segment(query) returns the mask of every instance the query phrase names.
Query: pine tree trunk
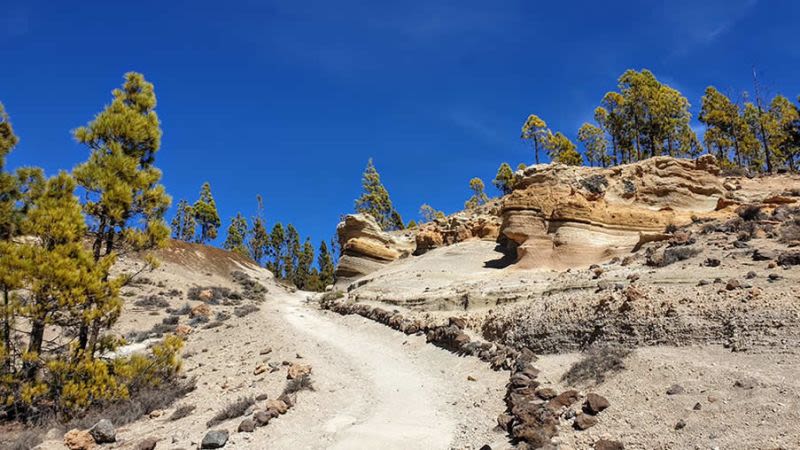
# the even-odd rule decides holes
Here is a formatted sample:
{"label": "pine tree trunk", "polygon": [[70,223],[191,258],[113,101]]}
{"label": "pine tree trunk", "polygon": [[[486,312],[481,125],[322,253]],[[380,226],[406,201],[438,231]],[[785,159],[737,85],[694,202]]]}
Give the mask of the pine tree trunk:
{"label": "pine tree trunk", "polygon": [[3,366],[4,372],[8,373],[11,368],[11,357],[12,353],[11,344],[11,320],[9,308],[10,302],[10,296],[9,289],[3,285],[4,312],[3,310],[3,343],[7,354],[3,362]]}
{"label": "pine tree trunk", "polygon": [[[34,353],[40,355],[43,343],[43,337],[45,329],[45,322],[43,318],[38,318],[33,320],[31,327],[29,344],[28,349],[28,353]],[[38,371],[38,364],[31,362],[25,362],[23,369],[26,375],[27,379],[31,380],[34,379]]]}

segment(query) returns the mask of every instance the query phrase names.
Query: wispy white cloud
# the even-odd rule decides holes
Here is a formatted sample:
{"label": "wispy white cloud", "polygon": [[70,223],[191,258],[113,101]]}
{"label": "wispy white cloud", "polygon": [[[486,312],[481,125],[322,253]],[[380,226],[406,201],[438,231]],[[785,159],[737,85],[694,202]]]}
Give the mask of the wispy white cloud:
{"label": "wispy white cloud", "polygon": [[667,26],[671,31],[674,48],[669,57],[681,57],[711,44],[722,38],[746,17],[758,4],[759,0],[708,0],[701,2],[693,0],[680,0],[676,2],[669,2],[663,13]]}

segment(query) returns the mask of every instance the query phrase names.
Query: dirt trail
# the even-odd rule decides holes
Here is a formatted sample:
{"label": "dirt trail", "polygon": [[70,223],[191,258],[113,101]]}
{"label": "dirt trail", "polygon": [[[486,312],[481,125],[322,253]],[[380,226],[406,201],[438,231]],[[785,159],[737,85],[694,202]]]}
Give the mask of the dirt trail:
{"label": "dirt trail", "polygon": [[[320,448],[353,449],[366,448],[403,449],[414,448],[437,449],[475,447],[494,441],[503,441],[503,435],[492,431],[495,416],[503,409],[501,391],[507,375],[493,372],[476,360],[454,356],[443,350],[427,345],[422,337],[409,337],[359,317],[344,317],[314,308],[304,302],[304,295],[279,293],[273,301],[277,304],[284,323],[291,327],[288,333],[303,336],[298,342],[305,349],[313,348],[306,358],[314,367],[313,377],[318,390],[301,399],[296,412],[305,417],[304,429],[298,430],[289,415],[265,428],[272,435],[270,440],[276,448]],[[300,412],[315,403],[308,416]],[[471,374],[480,381],[467,381],[466,374]]]}

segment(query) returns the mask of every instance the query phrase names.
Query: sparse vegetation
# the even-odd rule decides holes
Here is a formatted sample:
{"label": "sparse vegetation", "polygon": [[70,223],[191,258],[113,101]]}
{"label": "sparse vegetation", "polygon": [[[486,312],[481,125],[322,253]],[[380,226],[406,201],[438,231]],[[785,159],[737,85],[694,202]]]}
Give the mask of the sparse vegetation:
{"label": "sparse vegetation", "polygon": [[212,427],[227,420],[243,416],[249,407],[255,404],[255,399],[251,396],[244,396],[227,405],[224,409],[219,412],[206,423],[206,427]]}
{"label": "sparse vegetation", "polygon": [[291,380],[288,380],[284,389],[283,390],[282,395],[286,395],[291,394],[305,390],[315,390],[313,383],[309,374],[304,374],[300,376]]}
{"label": "sparse vegetation", "polygon": [[169,302],[161,296],[152,295],[136,300],[134,303],[135,306],[145,308],[165,308],[169,307]]}
{"label": "sparse vegetation", "polygon": [[623,370],[625,369],[624,359],[631,353],[630,349],[615,345],[592,347],[587,351],[581,360],[572,365],[561,379],[571,385],[590,381],[597,383],[602,383],[609,374]]}
{"label": "sparse vegetation", "polygon": [[254,305],[246,305],[234,308],[234,315],[241,318],[257,311],[260,311],[258,307]]}
{"label": "sparse vegetation", "polygon": [[193,413],[196,408],[195,405],[186,404],[177,407],[175,411],[170,415],[169,420],[174,421],[187,417]]}

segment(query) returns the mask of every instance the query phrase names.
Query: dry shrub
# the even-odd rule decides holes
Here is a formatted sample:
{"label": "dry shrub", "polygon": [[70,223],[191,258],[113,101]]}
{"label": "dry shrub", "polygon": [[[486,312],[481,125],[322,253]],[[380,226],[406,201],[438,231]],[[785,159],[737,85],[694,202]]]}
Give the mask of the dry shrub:
{"label": "dry shrub", "polygon": [[134,303],[135,306],[145,308],[165,308],[169,307],[169,302],[161,296],[152,295],[136,300]]}
{"label": "dry shrub", "polygon": [[315,390],[309,374],[303,374],[303,375],[288,381],[281,395],[286,395],[291,394],[305,390]]}
{"label": "dry shrub", "polygon": [[184,304],[184,305],[177,309],[167,309],[167,312],[172,315],[180,316],[189,315],[191,312],[191,306],[187,303]]}
{"label": "dry shrub", "polygon": [[169,418],[170,421],[175,421],[187,417],[193,413],[196,408],[197,407],[193,405],[186,404],[178,407],[176,409],[173,413]]}
{"label": "dry shrub", "polygon": [[244,396],[246,397],[241,397],[232,403],[228,404],[223,410],[218,413],[210,420],[206,424],[209,428],[214,426],[227,420],[243,416],[246,413],[247,409],[255,403],[255,399],[251,396]]}
{"label": "dry shrub", "polygon": [[234,308],[234,314],[238,317],[243,317],[248,315],[257,311],[260,311],[258,307],[254,305],[244,305],[246,306],[242,306]]}
{"label": "dry shrub", "polygon": [[631,353],[631,350],[617,345],[609,345],[605,346],[599,346],[590,348],[585,354],[583,358],[572,366],[561,379],[571,385],[592,380],[596,383],[602,383],[610,373],[621,371],[625,369],[624,359]]}

